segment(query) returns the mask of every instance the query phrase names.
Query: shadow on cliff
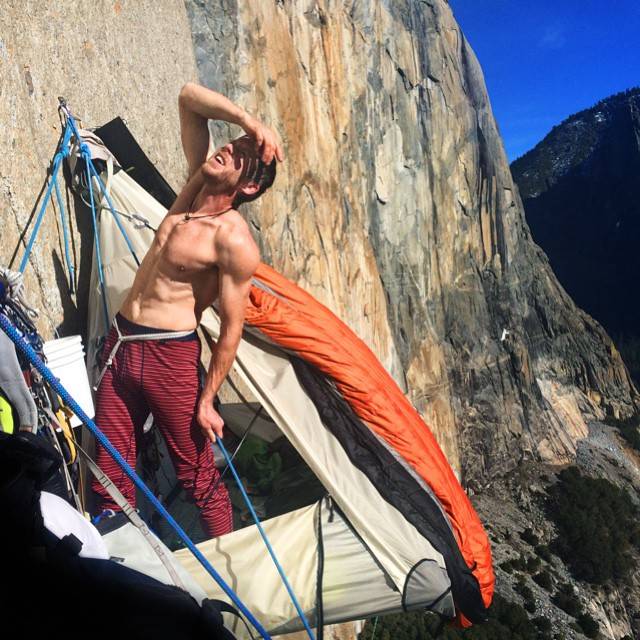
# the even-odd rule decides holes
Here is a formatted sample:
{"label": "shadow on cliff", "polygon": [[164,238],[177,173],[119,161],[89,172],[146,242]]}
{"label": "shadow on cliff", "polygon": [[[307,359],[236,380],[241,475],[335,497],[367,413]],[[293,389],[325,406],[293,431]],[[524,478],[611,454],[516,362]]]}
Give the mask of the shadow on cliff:
{"label": "shadow on cliff", "polygon": [[41,201],[47,187],[48,179],[48,174],[47,174],[40,189],[26,223],[21,232],[15,247],[12,253],[8,266],[8,269],[17,270],[18,266],[17,262],[18,254],[26,247],[35,217],[41,206]]}
{"label": "shadow on cliff", "polygon": [[[64,255],[60,245],[57,250],[52,251],[52,260],[63,309],[63,319],[57,329],[61,335],[82,334],[85,346],[87,337],[87,319],[94,239],[94,234],[91,216],[91,210],[78,195],[66,188],[66,203],[67,211],[74,211],[75,215],[69,215],[69,222],[71,229],[72,254],[75,272],[74,293],[70,293],[68,275],[60,256]],[[64,173],[65,183],[69,184],[68,169],[65,165]],[[76,243],[76,236],[80,239],[80,243]]]}
{"label": "shadow on cliff", "polygon": [[640,263],[637,250],[637,237],[640,232],[639,215],[640,191],[633,177],[640,168],[638,161],[624,165],[623,159],[633,157],[628,150],[622,150],[613,145],[603,146],[596,157],[590,156],[573,167],[537,197],[523,200],[527,220],[535,241],[546,253],[555,274],[576,304],[602,324],[609,335],[613,337],[636,384],[640,383],[640,370],[637,353],[640,336],[640,302],[633,294],[640,276]]}

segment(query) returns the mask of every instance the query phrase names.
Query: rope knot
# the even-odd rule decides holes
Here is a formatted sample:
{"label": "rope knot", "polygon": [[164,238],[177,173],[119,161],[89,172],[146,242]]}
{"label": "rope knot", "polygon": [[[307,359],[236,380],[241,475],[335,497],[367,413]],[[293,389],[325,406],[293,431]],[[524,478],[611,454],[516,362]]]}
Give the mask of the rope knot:
{"label": "rope knot", "polygon": [[36,318],[39,313],[37,309],[31,307],[26,301],[24,287],[23,274],[0,266],[0,283],[4,291],[4,295],[10,300],[20,305],[25,312],[32,318]]}

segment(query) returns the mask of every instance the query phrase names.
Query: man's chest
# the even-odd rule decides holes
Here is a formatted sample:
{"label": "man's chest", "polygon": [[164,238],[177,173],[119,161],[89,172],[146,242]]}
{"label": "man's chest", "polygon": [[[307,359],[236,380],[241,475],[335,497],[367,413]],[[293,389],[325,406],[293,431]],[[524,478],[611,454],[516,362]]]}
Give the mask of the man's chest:
{"label": "man's chest", "polygon": [[212,269],[216,264],[216,255],[214,241],[215,231],[202,224],[194,224],[195,221],[184,222],[180,221],[170,225],[163,224],[157,231],[156,238],[158,257],[163,262],[163,266],[174,269],[179,273],[189,273]]}

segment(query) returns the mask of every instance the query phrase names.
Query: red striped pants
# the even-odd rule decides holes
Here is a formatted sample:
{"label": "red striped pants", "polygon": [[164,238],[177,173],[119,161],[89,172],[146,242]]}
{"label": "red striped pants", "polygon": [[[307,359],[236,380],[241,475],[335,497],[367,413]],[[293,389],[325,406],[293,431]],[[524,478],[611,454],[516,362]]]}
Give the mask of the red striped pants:
{"label": "red striped pants", "polygon": [[[132,468],[136,465],[137,447],[141,441],[143,426],[149,413],[153,414],[155,423],[164,437],[177,477],[188,496],[200,509],[203,528],[210,538],[232,531],[232,509],[227,490],[223,483],[218,483],[219,473],[215,466],[210,442],[204,435],[195,418],[199,393],[198,367],[200,354],[200,342],[195,332],[185,338],[169,338],[165,340],[132,341],[121,344],[110,367],[106,371],[97,392],[95,422]],[[131,504],[135,506],[135,485],[103,447],[97,444],[97,463]],[[162,330],[134,324],[118,314],[117,321],[123,336],[135,333],[162,333]],[[101,498],[98,512],[104,509],[119,509],[101,485],[94,478],[91,489]],[[112,326],[105,343],[102,354],[109,354],[119,336]]]}

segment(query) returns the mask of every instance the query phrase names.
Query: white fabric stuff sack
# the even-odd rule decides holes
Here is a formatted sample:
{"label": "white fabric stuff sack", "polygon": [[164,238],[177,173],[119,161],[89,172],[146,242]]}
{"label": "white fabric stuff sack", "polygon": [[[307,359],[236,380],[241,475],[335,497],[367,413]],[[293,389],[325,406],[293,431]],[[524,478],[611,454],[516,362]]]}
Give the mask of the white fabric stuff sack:
{"label": "white fabric stuff sack", "polygon": [[45,527],[60,539],[72,533],[82,544],[82,548],[78,554],[82,557],[108,560],[110,556],[106,546],[100,534],[96,528],[65,500],[54,494],[42,491],[40,497],[40,506]]}

